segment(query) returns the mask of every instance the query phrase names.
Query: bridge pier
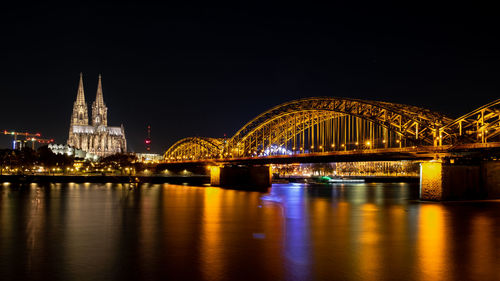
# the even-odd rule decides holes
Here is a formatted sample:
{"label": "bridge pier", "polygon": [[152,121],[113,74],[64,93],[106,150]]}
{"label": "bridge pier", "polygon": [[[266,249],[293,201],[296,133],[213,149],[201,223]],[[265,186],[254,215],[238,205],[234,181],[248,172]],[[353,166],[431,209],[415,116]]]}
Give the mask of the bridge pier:
{"label": "bridge pier", "polygon": [[216,186],[223,187],[240,189],[257,190],[267,190],[272,185],[271,178],[272,175],[269,166],[251,166],[231,165],[226,166],[214,166],[210,167],[210,182],[212,186]]}
{"label": "bridge pier", "polygon": [[455,200],[495,199],[500,198],[500,161],[483,161],[479,163],[463,164],[444,163],[440,162],[429,161],[421,163],[420,180],[420,199],[432,201]]}

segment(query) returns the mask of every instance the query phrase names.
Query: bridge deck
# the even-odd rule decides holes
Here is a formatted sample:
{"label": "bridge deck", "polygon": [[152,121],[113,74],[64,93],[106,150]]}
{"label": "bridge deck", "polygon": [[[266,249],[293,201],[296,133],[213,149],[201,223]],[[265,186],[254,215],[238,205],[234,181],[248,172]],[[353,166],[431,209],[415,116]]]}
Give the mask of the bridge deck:
{"label": "bridge deck", "polygon": [[257,157],[230,158],[214,159],[191,160],[164,162],[166,164],[180,164],[184,163],[201,164],[255,164],[277,164],[300,163],[333,162],[349,162],[372,161],[422,160],[429,160],[437,157],[441,158],[445,157],[486,156],[500,156],[500,141],[493,143],[483,143],[456,145],[436,146],[426,146],[416,147],[371,149],[344,151],[338,151],[320,152],[286,155],[276,155]]}

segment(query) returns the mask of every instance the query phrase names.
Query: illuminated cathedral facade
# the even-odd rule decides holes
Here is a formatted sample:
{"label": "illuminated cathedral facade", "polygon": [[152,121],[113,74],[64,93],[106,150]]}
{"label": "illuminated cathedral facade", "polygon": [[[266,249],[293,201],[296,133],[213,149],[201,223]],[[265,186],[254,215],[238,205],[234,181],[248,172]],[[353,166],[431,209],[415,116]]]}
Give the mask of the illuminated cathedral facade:
{"label": "illuminated cathedral facade", "polygon": [[123,153],[127,151],[127,146],[124,129],[123,125],[116,127],[108,126],[107,121],[107,108],[104,102],[102,89],[101,74],[99,77],[96,98],[92,105],[91,125],[89,125],[88,107],[85,99],[82,73],[80,77],[76,101],[74,102],[69,131],[69,137],[67,143],[70,146],[98,156],[103,157],[118,153]]}

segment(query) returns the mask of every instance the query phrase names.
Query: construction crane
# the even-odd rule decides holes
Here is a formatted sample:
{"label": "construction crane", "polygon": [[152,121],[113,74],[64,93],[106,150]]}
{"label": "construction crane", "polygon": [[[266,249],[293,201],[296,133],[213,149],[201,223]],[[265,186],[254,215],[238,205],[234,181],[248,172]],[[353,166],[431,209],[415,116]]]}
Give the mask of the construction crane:
{"label": "construction crane", "polygon": [[49,144],[54,142],[54,139],[50,139],[34,138],[30,138],[32,139],[28,139],[27,141],[31,141],[32,143],[32,148],[34,151],[35,147],[35,142],[42,144]]}
{"label": "construction crane", "polygon": [[54,142],[54,139],[44,139],[38,138],[33,140],[35,141],[42,144],[49,144]]}
{"label": "construction crane", "polygon": [[[30,141],[32,142],[32,149],[34,149],[34,146],[35,142],[47,144],[55,141],[52,139],[42,139],[40,133],[19,132],[3,130],[3,134],[5,135],[9,135],[13,136],[12,148],[15,149],[19,149],[21,148],[23,143]],[[24,137],[24,140],[19,140],[18,137]]]}

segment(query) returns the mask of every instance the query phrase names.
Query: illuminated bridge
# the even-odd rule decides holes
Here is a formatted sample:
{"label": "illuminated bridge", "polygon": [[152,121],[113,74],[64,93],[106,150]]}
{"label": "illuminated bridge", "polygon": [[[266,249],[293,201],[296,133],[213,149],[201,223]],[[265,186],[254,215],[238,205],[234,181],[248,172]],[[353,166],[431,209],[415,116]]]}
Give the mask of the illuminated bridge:
{"label": "illuminated bridge", "polygon": [[419,107],[394,103],[345,98],[325,97],[316,97],[291,101],[272,108],[255,117],[241,128],[230,138],[191,137],[180,140],[171,146],[164,154],[165,163],[203,163],[211,165],[256,165],[276,163],[295,163],[391,160],[429,160],[435,158],[444,159],[462,157],[497,158],[500,145],[500,98],[456,119],[450,118],[438,112]]}
{"label": "illuminated bridge", "polygon": [[179,140],[164,153],[165,162],[208,161],[256,161],[256,159],[275,159],[279,162],[284,158],[301,159],[324,156],[346,158],[367,155],[381,155],[385,154],[398,159],[398,154],[403,155],[433,153],[444,153],[455,150],[493,148],[500,146],[500,99],[485,105],[457,119],[453,119],[424,108],[393,103],[342,98],[319,97],[297,100],[279,105],[261,114],[246,124],[231,137],[226,139],[216,138],[191,137]]}

